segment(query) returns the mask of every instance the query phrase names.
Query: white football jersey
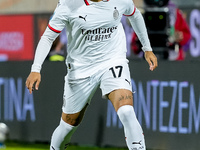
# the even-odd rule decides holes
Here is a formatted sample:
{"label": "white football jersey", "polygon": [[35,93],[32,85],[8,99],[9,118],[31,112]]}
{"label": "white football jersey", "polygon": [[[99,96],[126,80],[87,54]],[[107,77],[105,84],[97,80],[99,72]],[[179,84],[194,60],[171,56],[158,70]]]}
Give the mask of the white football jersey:
{"label": "white football jersey", "polygon": [[126,42],[125,35],[122,24],[120,22],[123,15],[133,15],[136,8],[131,0],[105,0],[98,2],[93,2],[89,0],[60,0],[52,18],[49,23],[48,27],[55,32],[61,32],[65,26],[66,27],[68,40],[67,51],[67,56],[66,63],[68,67],[68,74],[70,78],[84,78],[90,76],[98,71],[115,63],[119,63],[121,61],[128,61],[126,58]]}

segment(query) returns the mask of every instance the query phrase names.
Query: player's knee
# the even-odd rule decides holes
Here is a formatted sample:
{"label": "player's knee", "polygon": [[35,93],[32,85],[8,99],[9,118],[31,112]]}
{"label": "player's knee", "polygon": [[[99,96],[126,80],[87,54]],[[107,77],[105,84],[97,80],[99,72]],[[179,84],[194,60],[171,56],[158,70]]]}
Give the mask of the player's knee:
{"label": "player's knee", "polygon": [[68,114],[62,113],[62,120],[67,123],[73,126],[77,126],[81,123],[83,116],[81,113],[72,114]]}
{"label": "player's knee", "polygon": [[81,122],[84,116],[84,114],[88,105],[87,103],[86,106],[79,112],[72,114],[67,114],[63,112],[62,115],[62,117],[63,121],[73,126],[78,126]]}
{"label": "player's knee", "polygon": [[129,105],[123,105],[125,106],[121,106],[118,110],[117,113],[120,118],[120,119],[123,123],[123,121],[128,121],[130,114],[134,114],[134,111],[133,106]]}

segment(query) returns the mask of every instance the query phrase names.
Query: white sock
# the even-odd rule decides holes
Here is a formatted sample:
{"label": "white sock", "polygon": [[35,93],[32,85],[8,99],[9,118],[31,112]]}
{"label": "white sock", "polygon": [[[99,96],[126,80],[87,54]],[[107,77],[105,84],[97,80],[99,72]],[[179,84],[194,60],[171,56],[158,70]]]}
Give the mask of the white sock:
{"label": "white sock", "polygon": [[69,124],[68,124],[62,120],[62,117],[59,125],[54,131],[51,139],[50,150],[64,150],[67,146],[69,143],[71,139],[72,134],[74,133],[77,128],[77,125],[76,127]]}
{"label": "white sock", "polygon": [[145,142],[143,132],[141,127],[136,117],[133,106],[129,105],[125,105],[123,106],[122,106],[118,109],[117,113],[124,127],[124,129],[126,140],[127,145],[129,149],[130,150],[146,150]]}

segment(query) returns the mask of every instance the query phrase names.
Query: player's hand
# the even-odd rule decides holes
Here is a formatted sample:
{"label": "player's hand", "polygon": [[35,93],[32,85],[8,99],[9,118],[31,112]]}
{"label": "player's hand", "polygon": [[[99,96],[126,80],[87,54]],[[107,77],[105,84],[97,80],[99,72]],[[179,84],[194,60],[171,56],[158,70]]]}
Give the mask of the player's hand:
{"label": "player's hand", "polygon": [[41,74],[37,72],[31,72],[28,77],[26,81],[26,86],[28,89],[30,94],[32,94],[32,92],[34,89],[38,90],[39,89],[39,85],[41,81]]}
{"label": "player's hand", "polygon": [[145,58],[149,65],[149,68],[152,72],[158,65],[157,58],[152,51],[145,51]]}

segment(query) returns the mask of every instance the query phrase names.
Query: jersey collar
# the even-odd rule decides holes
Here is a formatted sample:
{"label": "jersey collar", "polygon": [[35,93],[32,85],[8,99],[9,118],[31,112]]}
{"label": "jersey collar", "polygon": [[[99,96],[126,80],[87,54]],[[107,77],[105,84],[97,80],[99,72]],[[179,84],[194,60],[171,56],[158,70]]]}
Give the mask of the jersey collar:
{"label": "jersey collar", "polygon": [[[84,1],[87,6],[91,4],[91,1],[89,0],[84,0]],[[108,2],[110,0],[101,0],[104,2]]]}

